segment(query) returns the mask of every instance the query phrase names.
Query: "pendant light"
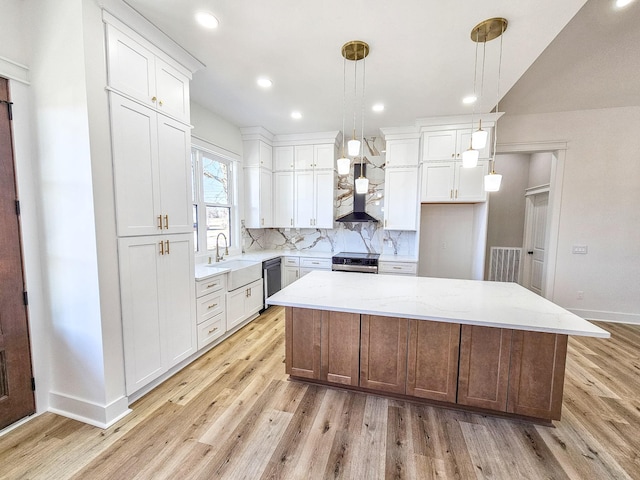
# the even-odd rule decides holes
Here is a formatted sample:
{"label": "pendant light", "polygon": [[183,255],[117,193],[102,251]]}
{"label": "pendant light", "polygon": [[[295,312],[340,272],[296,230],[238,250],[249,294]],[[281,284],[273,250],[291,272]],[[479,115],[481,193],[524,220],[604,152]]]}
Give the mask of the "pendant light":
{"label": "pendant light", "polygon": [[[354,62],[354,112],[353,135],[347,146],[348,155],[354,157],[360,155],[361,169],[360,177],[355,180],[356,193],[360,194],[368,192],[368,180],[363,174],[362,166],[364,163],[364,155],[362,151],[362,142],[356,139],[356,113],[355,100],[357,97],[357,62],[366,58],[369,53],[369,45],[365,42],[356,40],[348,42],[342,46],[342,56],[346,59]],[[364,61],[363,63],[362,88],[361,110],[362,108],[361,127],[361,135],[364,139],[364,91],[366,74]]]}
{"label": "pendant light", "polygon": [[343,60],[343,107],[342,130],[342,157],[337,160],[337,167],[338,175],[348,175],[350,171],[350,160],[346,157],[345,152],[345,123],[346,101],[346,56]]}
{"label": "pendant light", "polygon": [[[502,55],[503,51],[503,35],[506,30],[508,23],[506,19],[502,18],[494,18],[483,21],[472,30],[471,39],[477,42],[481,41],[486,44],[486,42],[494,39],[500,37],[498,69],[496,95],[496,106],[495,108],[496,114],[499,110],[499,105]],[[484,189],[488,192],[494,192],[499,191],[502,179],[502,175],[495,172],[495,160],[497,141],[497,120],[494,128],[493,149],[490,173],[484,177]]]}
{"label": "pendant light", "polygon": [[[474,149],[478,150],[485,148],[488,138],[488,132],[482,129],[482,120],[480,117],[479,122],[479,128],[472,133],[472,144]],[[481,77],[480,98],[483,98],[484,88],[484,77],[486,54],[486,37],[484,42],[483,40],[483,52],[481,72]],[[478,38],[479,34],[476,30],[476,55],[477,57]],[[475,83],[474,84],[474,94],[475,92]],[[477,66],[477,60],[476,63]]]}
{"label": "pendant light", "polygon": [[[462,168],[473,168],[477,167],[479,155],[479,151],[474,148],[473,135],[471,135],[470,140],[469,148],[462,153]],[[475,55],[474,60],[474,70],[473,93],[473,97],[477,99],[477,91],[476,87],[477,83],[477,68],[478,46],[478,42],[476,41]],[[474,100],[471,121],[471,129],[473,132],[473,126],[475,114],[475,109],[476,103]],[[476,40],[478,35],[476,31]]]}

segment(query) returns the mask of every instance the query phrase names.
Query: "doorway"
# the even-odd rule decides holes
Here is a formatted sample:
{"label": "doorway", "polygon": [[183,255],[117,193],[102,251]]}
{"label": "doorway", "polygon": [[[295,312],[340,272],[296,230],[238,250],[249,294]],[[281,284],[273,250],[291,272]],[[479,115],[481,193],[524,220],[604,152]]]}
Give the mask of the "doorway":
{"label": "doorway", "polygon": [[544,274],[546,270],[547,218],[547,213],[549,201],[549,193],[548,188],[526,193],[525,227],[524,230],[524,248],[526,255],[524,259],[523,278],[523,286],[531,290],[539,295],[542,295]]}
{"label": "doorway", "polygon": [[17,195],[11,124],[11,107],[8,81],[0,77],[0,268],[0,353],[0,429],[5,427],[28,415],[35,413],[35,403],[32,382],[32,374],[25,287],[22,256],[19,209],[17,202]]}

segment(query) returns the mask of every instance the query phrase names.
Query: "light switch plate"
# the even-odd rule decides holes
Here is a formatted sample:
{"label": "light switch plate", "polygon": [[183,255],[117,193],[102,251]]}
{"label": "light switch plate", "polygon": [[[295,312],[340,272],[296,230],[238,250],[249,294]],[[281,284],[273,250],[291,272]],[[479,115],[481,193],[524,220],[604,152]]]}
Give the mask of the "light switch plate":
{"label": "light switch plate", "polygon": [[588,252],[588,246],[584,245],[575,245],[573,246],[572,247],[572,254],[587,254]]}

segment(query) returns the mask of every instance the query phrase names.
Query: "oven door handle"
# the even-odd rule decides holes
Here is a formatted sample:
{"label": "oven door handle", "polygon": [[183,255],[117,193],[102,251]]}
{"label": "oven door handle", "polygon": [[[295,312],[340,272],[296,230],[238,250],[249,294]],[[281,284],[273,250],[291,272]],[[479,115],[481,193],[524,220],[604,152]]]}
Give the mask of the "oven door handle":
{"label": "oven door handle", "polygon": [[356,272],[363,273],[369,273],[378,274],[378,267],[373,265],[367,265],[369,266],[361,265],[350,265],[334,264],[331,269],[334,271]]}

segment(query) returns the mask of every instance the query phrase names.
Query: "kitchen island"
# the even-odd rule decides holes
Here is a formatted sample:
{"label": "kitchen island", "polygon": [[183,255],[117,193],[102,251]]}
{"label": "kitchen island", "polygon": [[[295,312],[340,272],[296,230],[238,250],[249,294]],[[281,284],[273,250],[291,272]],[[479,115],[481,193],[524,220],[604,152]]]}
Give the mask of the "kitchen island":
{"label": "kitchen island", "polygon": [[266,300],[268,304],[286,306],[286,372],[293,378],[479,411],[546,422],[560,419],[568,334],[608,338],[609,333],[517,284],[419,277],[383,276],[354,273],[317,271],[309,274]]}

